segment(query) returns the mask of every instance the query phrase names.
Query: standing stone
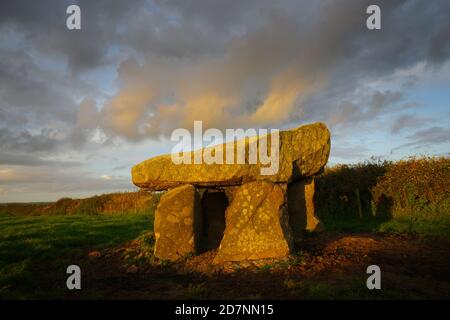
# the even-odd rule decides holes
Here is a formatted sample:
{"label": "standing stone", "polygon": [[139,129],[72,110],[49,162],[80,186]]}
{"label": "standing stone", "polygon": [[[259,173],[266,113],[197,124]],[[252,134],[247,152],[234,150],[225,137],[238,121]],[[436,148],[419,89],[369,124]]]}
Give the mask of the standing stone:
{"label": "standing stone", "polygon": [[304,231],[323,231],[323,226],[322,224],[315,214],[314,205],[314,197],[315,185],[313,177],[302,180],[293,182],[288,185],[288,208],[290,223],[293,233],[294,239],[299,239],[303,235]]}
{"label": "standing stone", "polygon": [[154,227],[155,237],[156,241],[155,246],[155,256],[161,259],[169,260],[173,261],[179,259],[188,254],[197,252],[199,246],[201,227],[201,207],[199,194],[194,186],[190,185],[183,185],[170,190],[162,196],[156,210],[155,216]]}
{"label": "standing stone", "polygon": [[291,252],[292,244],[292,240],[286,205],[286,193],[283,187],[285,184],[276,184],[264,181],[258,181],[244,184],[237,189],[230,205],[227,209],[225,214],[226,224],[224,235],[217,254],[213,263],[219,263],[229,261],[251,260],[269,258],[283,257],[287,255]]}

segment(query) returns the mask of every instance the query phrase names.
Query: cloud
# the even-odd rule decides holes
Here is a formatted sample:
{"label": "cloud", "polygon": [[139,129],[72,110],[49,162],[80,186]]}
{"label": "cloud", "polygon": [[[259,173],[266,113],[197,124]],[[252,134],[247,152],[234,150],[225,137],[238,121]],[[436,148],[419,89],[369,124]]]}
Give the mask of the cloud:
{"label": "cloud", "polygon": [[[191,127],[192,120],[203,120],[206,126],[225,127],[278,126],[320,118],[325,121],[344,123],[370,120],[371,115],[379,115],[391,99],[402,99],[401,92],[364,87],[366,83],[423,61],[433,66],[449,60],[448,46],[442,39],[449,27],[447,15],[449,4],[445,1],[437,1],[430,4],[412,0],[382,3],[383,32],[370,32],[365,27],[365,9],[370,1],[347,2],[333,1],[312,2],[306,1],[244,1],[234,4],[224,1],[198,1],[185,3],[176,1],[132,1],[126,5],[119,1],[77,1],[82,9],[84,27],[81,32],[68,32],[64,27],[60,28],[68,1],[46,1],[30,5],[22,1],[8,2],[3,11],[0,27],[24,35],[23,45],[49,57],[62,57],[69,76],[107,65],[118,66],[118,92],[112,97],[105,96],[99,105],[95,100],[98,92],[90,91],[79,81],[80,94],[87,98],[82,104],[76,103],[44,83],[58,83],[55,77],[41,83],[32,79],[25,95],[12,94],[19,89],[8,89],[11,95],[12,106],[35,104],[36,117],[65,112],[56,118],[84,129],[100,128],[111,136],[122,137],[131,141],[167,136],[175,127]],[[327,95],[333,92],[340,93],[336,100],[329,104]],[[42,113],[46,105],[60,105]],[[8,75],[21,74],[17,66]],[[414,36],[409,36],[407,30],[415,30]],[[26,83],[21,76],[17,82]],[[77,83],[76,76],[71,81]]]}
{"label": "cloud", "polygon": [[[112,134],[135,140],[166,135],[177,126],[190,128],[193,120],[203,120],[207,127],[266,126],[281,126],[296,119],[307,120],[314,104],[314,113],[326,113],[325,122],[350,123],[370,120],[386,111],[386,106],[401,102],[402,92],[363,87],[369,80],[391,75],[393,71],[424,61],[439,63],[448,60],[448,54],[436,59],[429,55],[431,48],[439,45],[429,33],[437,35],[446,28],[447,21],[440,14],[437,19],[431,18],[447,5],[442,1],[425,8],[419,1],[401,1],[383,5],[385,32],[371,33],[365,28],[365,8],[368,2],[325,2],[319,5],[304,2],[298,5],[288,2],[282,8],[263,2],[256,18],[252,19],[245,11],[220,23],[228,33],[208,48],[212,39],[203,39],[200,58],[174,50],[162,51],[147,48],[140,57],[140,62],[126,61],[121,64],[118,78],[124,81],[118,94],[105,104],[101,112],[100,127]],[[173,15],[173,24],[167,25],[163,23],[158,27],[159,36],[169,42],[171,36],[176,44],[179,34],[174,37],[174,30],[187,33],[192,31],[193,17],[198,17],[193,11],[195,7],[205,14],[196,22],[201,26],[210,26],[211,33],[215,31],[214,18],[219,12],[213,9],[205,11],[204,3],[197,3],[190,8],[172,3],[159,2],[163,12],[169,16]],[[343,94],[352,100],[342,102],[342,96],[330,105],[319,98],[327,89],[348,87]],[[413,38],[399,39],[396,35],[408,27],[418,31]],[[234,21],[242,32],[231,32]],[[414,20],[418,12],[427,17]],[[398,24],[398,14],[407,19]],[[224,45],[222,50],[216,50],[217,43]],[[304,19],[306,13],[315,14]],[[213,7],[219,10],[220,4]],[[242,16],[249,18],[248,23]]]}
{"label": "cloud", "polygon": [[[0,12],[0,28],[13,28],[23,35],[32,46],[38,51],[53,58],[62,57],[66,58],[71,71],[78,72],[110,63],[110,58],[108,54],[109,45],[116,43],[116,29],[109,22],[113,21],[115,25],[119,25],[127,19],[132,18],[135,10],[141,10],[145,1],[134,0],[129,2],[101,0],[96,1],[82,0],[72,1],[66,0],[58,1],[52,0],[32,1],[20,0],[4,3]],[[70,32],[65,25],[67,6],[76,3],[82,8],[82,27],[84,32]]]}
{"label": "cloud", "polygon": [[62,161],[50,159],[45,159],[35,156],[31,154],[23,153],[8,153],[0,152],[0,165],[25,166],[66,166],[64,167],[80,166],[82,162],[70,161]]}
{"label": "cloud", "polygon": [[389,90],[385,92],[381,92],[376,89],[374,92],[370,91],[366,93],[353,96],[350,100],[345,100],[339,104],[337,108],[333,110],[326,110],[329,114],[329,123],[333,126],[337,125],[346,126],[350,124],[353,126],[362,122],[371,121],[375,120],[379,116],[390,110],[400,109],[397,105],[401,100],[403,95],[399,92],[393,92]]}
{"label": "cloud", "polygon": [[33,61],[32,57],[18,49],[16,50],[0,49],[0,94],[2,98],[0,104],[3,111],[3,120],[9,121],[12,118],[14,124],[21,124],[36,125],[36,123],[44,123],[50,120],[54,120],[63,125],[71,124],[76,117],[77,111],[73,96],[80,89],[80,83],[75,81],[72,82],[64,79],[50,71],[40,69]]}
{"label": "cloud", "polygon": [[444,128],[436,126],[430,128],[418,131],[407,138],[414,141],[409,145],[429,144],[448,143],[450,140],[450,128]]}
{"label": "cloud", "polygon": [[115,176],[110,179],[106,179],[98,176],[94,173],[81,168],[72,168],[72,170],[67,170],[67,168],[43,167],[38,170],[27,166],[8,166],[0,165],[0,187],[9,193],[15,190],[20,190],[32,193],[37,193],[43,190],[49,193],[64,193],[93,191],[129,190],[133,188],[131,183],[129,177],[125,177]]}
{"label": "cloud", "polygon": [[412,114],[403,114],[399,116],[398,116],[394,122],[391,127],[391,132],[392,134],[396,134],[403,130],[407,128],[417,127],[425,124],[430,120],[427,118],[422,117]]}
{"label": "cloud", "polygon": [[[408,136],[407,137],[407,143],[404,143],[392,149],[391,153],[398,150],[408,148],[414,147],[417,149],[421,147],[434,147],[440,144],[445,144],[450,142],[450,129],[437,126],[434,126],[429,128],[416,131],[416,132]],[[446,155],[447,151],[443,152],[439,152]]]}
{"label": "cloud", "polygon": [[96,102],[91,99],[85,99],[80,103],[79,108],[79,110],[77,118],[77,125],[79,128],[86,129],[92,129],[98,126],[99,119],[99,115],[98,111],[96,107]]}
{"label": "cloud", "polygon": [[[57,180],[75,190],[78,182],[79,189],[115,185],[120,179],[102,180],[104,162],[122,146],[116,163],[107,163],[112,167],[129,162],[125,158],[147,143],[149,148],[168,137],[176,127],[191,129],[194,120],[203,120],[204,128],[269,127],[284,128],[314,121],[325,121],[340,144],[331,152],[342,159],[368,154],[370,150],[357,150],[345,141],[356,132],[367,135],[370,130],[395,134],[431,118],[415,115],[416,110],[427,105],[411,94],[426,74],[427,79],[437,79],[434,75],[449,74],[450,43],[446,40],[450,27],[450,2],[443,0],[430,2],[415,0],[387,1],[380,3],[382,11],[382,31],[370,31],[365,27],[366,9],[371,1],[246,0],[231,2],[227,0],[210,1],[142,0],[123,1],[103,0],[49,0],[35,1],[17,0],[3,3],[0,12],[0,162],[18,174],[22,173],[23,181],[11,179],[9,189],[16,183],[27,189],[25,179],[30,179],[37,190],[41,178],[43,189],[57,190]],[[442,118],[435,128],[420,130],[421,134],[406,137],[411,144],[438,143],[448,137]],[[75,3],[81,6],[82,13],[82,31],[72,32],[65,28],[66,6]],[[97,168],[94,173],[81,172],[83,167]],[[70,167],[70,173],[62,172],[62,167]],[[35,173],[37,167],[42,168],[42,174]],[[115,171],[107,176],[116,177]]]}
{"label": "cloud", "polygon": [[59,130],[61,129],[43,128],[37,133],[32,133],[27,130],[18,131],[5,128],[0,128],[0,144],[3,150],[1,151],[39,153],[45,153],[60,152],[79,147],[85,144],[88,140],[88,133],[86,132],[74,129],[69,131]]}
{"label": "cloud", "polygon": [[[313,47],[304,39],[306,31],[302,31],[300,23],[292,16],[283,11],[274,10],[266,12],[267,16],[261,26],[247,33],[228,40],[224,45],[224,53],[205,57],[201,60],[188,58],[180,61],[174,61],[156,56],[151,52],[144,56],[142,64],[137,67],[137,63],[129,60],[125,61],[119,69],[119,78],[124,80],[121,91],[111,101],[107,102],[102,111],[102,127],[111,133],[123,136],[130,139],[141,139],[151,136],[157,136],[180,126],[190,126],[193,120],[203,120],[207,126],[223,128],[227,126],[251,126],[283,123],[288,120],[290,111],[294,109],[301,95],[315,90],[317,85],[322,82],[322,65],[327,66],[328,57],[335,54],[323,54],[319,48]],[[311,68],[312,58],[318,61],[316,69]],[[331,52],[325,41],[323,52]],[[311,29],[318,28],[312,24]]]}

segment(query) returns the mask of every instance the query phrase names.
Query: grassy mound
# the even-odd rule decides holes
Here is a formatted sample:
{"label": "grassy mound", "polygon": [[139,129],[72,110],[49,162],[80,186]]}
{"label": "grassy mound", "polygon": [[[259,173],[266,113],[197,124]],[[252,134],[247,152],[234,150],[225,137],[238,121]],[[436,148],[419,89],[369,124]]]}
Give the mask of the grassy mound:
{"label": "grassy mound", "polygon": [[22,203],[0,204],[0,213],[12,215],[88,215],[111,214],[143,214],[151,212],[155,209],[155,206],[159,200],[159,194],[141,191],[136,192],[129,192],[105,194],[84,199],[79,199],[63,198],[53,203]]}

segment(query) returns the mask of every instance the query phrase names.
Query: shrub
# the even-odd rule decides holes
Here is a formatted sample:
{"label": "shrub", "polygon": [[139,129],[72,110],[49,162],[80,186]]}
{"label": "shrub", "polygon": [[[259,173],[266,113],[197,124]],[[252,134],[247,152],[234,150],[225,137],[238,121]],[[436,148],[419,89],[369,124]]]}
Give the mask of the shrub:
{"label": "shrub", "polygon": [[372,159],[366,162],[352,165],[340,165],[325,168],[324,172],[316,178],[316,188],[314,200],[316,211],[319,217],[357,217],[372,215],[372,196],[370,190],[377,183],[377,179],[385,173],[390,164],[389,162]]}
{"label": "shrub", "polygon": [[377,184],[371,188],[371,191],[377,211],[381,213],[387,210],[395,217],[403,217],[408,216],[415,219],[426,218],[435,218],[441,215],[450,215],[450,158],[442,158],[412,158],[400,161],[390,166],[385,174],[379,178]]}
{"label": "shrub", "polygon": [[375,216],[382,219],[406,217],[413,222],[418,219],[427,218],[440,218],[444,216],[450,216],[450,158],[440,157],[424,157],[422,158],[411,158],[396,162],[378,161],[374,159],[366,162],[352,165],[340,165],[325,169],[323,173],[316,178],[315,206],[318,216],[324,218],[339,218],[370,217]]}

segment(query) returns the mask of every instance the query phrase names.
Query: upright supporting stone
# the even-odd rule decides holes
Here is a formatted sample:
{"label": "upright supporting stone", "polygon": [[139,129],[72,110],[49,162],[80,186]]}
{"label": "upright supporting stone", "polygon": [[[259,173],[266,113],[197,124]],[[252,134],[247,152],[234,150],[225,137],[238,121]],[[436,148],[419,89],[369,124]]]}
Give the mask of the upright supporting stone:
{"label": "upright supporting stone", "polygon": [[293,182],[288,185],[288,207],[290,223],[293,233],[294,239],[299,239],[303,235],[304,231],[323,231],[323,226],[319,219],[316,217],[314,207],[314,199],[315,184],[313,178],[306,178],[308,179]]}
{"label": "upright supporting stone", "polygon": [[225,214],[226,224],[224,235],[217,254],[213,263],[219,263],[229,261],[251,260],[269,258],[283,257],[287,255],[291,252],[292,244],[292,240],[286,205],[286,190],[285,185],[276,184],[264,181],[258,181],[245,184],[239,187],[233,195],[233,199]]}
{"label": "upright supporting stone", "polygon": [[156,242],[155,245],[155,256],[161,259],[174,261],[190,253],[195,253],[198,251],[201,229],[201,207],[199,194],[194,186],[190,185],[183,185],[170,190],[162,196],[156,210],[155,216],[154,229]]}

